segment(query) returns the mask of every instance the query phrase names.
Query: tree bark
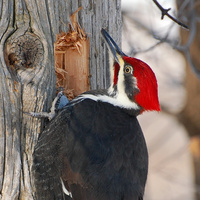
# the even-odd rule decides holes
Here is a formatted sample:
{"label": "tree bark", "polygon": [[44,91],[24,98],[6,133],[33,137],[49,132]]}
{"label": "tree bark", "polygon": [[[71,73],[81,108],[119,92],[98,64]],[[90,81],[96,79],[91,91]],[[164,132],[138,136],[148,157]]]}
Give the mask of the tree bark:
{"label": "tree bark", "polygon": [[107,51],[100,35],[100,31],[102,27],[107,28],[109,32],[119,45],[121,40],[121,5],[120,0],[113,1],[77,0],[69,1],[61,0],[57,1],[51,0],[2,0],[0,4],[0,97],[0,178],[0,199],[27,199],[35,199],[34,195],[35,193],[34,178],[31,171],[32,165],[32,156],[39,134],[43,128],[43,124],[41,120],[25,115],[24,112],[35,112],[48,111],[55,94],[56,79],[54,67],[54,50],[53,45],[57,34],[61,31],[67,31],[67,25],[71,13],[75,11],[78,7],[83,6],[83,10],[79,12],[79,22],[81,26],[85,28],[86,32],[90,38],[90,70],[91,78],[90,83],[91,89],[104,88],[108,86],[108,81],[109,71],[107,67],[108,63]]}

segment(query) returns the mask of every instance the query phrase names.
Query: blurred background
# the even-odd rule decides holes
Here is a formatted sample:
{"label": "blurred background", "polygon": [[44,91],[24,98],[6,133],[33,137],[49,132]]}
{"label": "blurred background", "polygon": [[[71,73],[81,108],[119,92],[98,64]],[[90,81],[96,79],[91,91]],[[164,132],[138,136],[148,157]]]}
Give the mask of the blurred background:
{"label": "blurred background", "polygon": [[160,5],[166,9],[172,8],[168,13],[190,27],[189,31],[181,27],[166,16],[161,21],[161,11],[152,0],[122,0],[123,31],[122,42],[122,49],[127,55],[134,56],[144,61],[149,64],[155,73],[158,81],[160,103],[162,108],[161,113],[145,113],[139,117],[139,120],[146,138],[149,154],[149,172],[145,196],[144,200],[200,200],[200,0],[159,0]]}

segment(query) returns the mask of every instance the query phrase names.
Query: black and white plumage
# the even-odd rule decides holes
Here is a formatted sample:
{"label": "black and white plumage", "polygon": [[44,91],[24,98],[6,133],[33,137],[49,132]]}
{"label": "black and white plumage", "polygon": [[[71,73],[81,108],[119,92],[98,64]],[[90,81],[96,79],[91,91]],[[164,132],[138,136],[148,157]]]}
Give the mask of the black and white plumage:
{"label": "black and white plumage", "polygon": [[[150,68],[143,62],[133,58],[126,57],[117,46],[105,30],[101,30],[114,57],[113,64],[110,68],[111,72],[111,87],[107,90],[89,91],[79,96],[66,105],[50,122],[42,133],[40,137],[34,153],[34,164],[33,169],[35,178],[36,192],[37,199],[60,200],[64,199],[83,200],[142,200],[148,171],[148,155],[145,140],[136,116],[146,110],[159,110],[156,79]],[[143,76],[140,72],[141,70],[149,70],[148,72],[144,71],[146,79],[143,82],[151,80],[145,89],[141,87],[140,82],[141,78],[137,75]],[[144,99],[137,94],[143,94],[144,90],[147,94]],[[147,73],[151,77],[146,77]],[[67,197],[63,191],[69,195]]]}

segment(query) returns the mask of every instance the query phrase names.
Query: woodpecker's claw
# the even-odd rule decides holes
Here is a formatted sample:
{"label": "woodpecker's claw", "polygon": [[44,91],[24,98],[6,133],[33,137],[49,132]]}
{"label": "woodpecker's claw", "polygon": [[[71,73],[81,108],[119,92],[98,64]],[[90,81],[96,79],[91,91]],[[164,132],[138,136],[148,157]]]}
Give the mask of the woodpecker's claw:
{"label": "woodpecker's claw", "polygon": [[50,121],[55,115],[55,113],[50,113],[52,112],[49,113],[45,112],[41,112],[37,113],[33,112],[27,113],[29,112],[23,112],[24,114],[37,118],[48,118]]}
{"label": "woodpecker's claw", "polygon": [[49,113],[47,112],[41,112],[37,113],[33,112],[27,113],[29,112],[24,112],[24,114],[34,117],[39,118],[48,118],[50,121],[56,114],[56,113],[69,103],[69,101],[65,95],[63,94],[63,90],[61,90],[57,95],[53,102],[52,101],[52,106]]}

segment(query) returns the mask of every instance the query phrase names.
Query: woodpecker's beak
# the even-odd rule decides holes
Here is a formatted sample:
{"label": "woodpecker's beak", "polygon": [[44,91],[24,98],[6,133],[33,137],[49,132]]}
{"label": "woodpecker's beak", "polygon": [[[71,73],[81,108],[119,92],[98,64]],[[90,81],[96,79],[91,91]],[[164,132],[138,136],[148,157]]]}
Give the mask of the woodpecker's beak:
{"label": "woodpecker's beak", "polygon": [[111,37],[105,30],[105,29],[102,28],[101,32],[104,38],[109,49],[112,53],[112,55],[113,55],[116,62],[118,62],[118,63],[121,67],[122,61],[124,64],[123,57],[124,56],[126,56],[117,45]]}

